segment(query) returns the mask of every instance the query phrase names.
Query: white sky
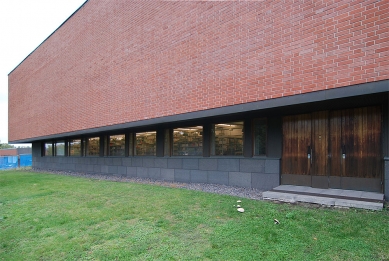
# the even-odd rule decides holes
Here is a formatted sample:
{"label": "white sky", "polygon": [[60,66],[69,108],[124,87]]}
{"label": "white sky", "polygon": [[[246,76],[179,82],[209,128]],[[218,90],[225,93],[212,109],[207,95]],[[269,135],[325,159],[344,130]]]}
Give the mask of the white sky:
{"label": "white sky", "polygon": [[8,74],[21,62],[69,17],[75,11],[86,1],[84,0],[1,0],[0,3],[0,94],[0,137],[1,143],[8,143]]}

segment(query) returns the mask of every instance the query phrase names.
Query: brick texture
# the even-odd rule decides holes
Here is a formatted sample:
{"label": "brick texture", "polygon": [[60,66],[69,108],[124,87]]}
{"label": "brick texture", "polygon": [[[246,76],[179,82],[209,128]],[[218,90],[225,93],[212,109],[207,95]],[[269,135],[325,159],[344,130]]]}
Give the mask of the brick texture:
{"label": "brick texture", "polygon": [[343,0],[339,1],[323,0],[300,1],[296,0],[270,1],[124,1],[90,0],[47,39],[16,68],[9,74],[9,140],[12,141],[178,114],[346,86],[355,84],[389,79],[389,0]]}

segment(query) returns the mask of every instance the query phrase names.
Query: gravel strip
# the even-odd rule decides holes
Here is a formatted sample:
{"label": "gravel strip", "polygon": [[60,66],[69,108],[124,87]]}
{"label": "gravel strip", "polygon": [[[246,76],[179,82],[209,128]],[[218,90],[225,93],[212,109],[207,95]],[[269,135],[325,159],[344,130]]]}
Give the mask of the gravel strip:
{"label": "gravel strip", "polygon": [[234,187],[223,185],[214,184],[196,183],[185,183],[165,181],[154,180],[150,179],[138,178],[129,178],[122,176],[113,176],[94,174],[90,174],[78,172],[66,171],[45,170],[37,169],[33,169],[30,171],[45,173],[55,174],[59,175],[74,176],[102,180],[106,180],[120,182],[126,182],[144,184],[149,184],[173,188],[182,188],[184,189],[202,191],[216,194],[236,196],[249,199],[262,200],[262,191],[255,189],[238,187]]}

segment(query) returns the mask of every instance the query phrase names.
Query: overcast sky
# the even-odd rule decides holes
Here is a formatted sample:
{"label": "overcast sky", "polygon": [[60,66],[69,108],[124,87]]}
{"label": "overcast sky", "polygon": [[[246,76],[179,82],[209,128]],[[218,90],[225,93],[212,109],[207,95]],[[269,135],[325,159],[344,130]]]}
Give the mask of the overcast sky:
{"label": "overcast sky", "polygon": [[0,99],[0,137],[1,143],[8,143],[8,75],[16,66],[48,37],[53,32],[76,10],[86,1],[84,0],[1,0],[0,3]]}

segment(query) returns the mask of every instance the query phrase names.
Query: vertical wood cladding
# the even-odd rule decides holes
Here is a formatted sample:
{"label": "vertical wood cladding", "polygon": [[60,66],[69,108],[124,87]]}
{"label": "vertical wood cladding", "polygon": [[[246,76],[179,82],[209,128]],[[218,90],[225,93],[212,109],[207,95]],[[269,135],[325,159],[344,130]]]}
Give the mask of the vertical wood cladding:
{"label": "vertical wood cladding", "polygon": [[381,179],[382,175],[382,152],[381,147],[382,119],[381,108],[377,106],[341,110],[337,111],[323,111],[297,115],[287,116],[283,117],[283,141],[282,174],[312,175],[319,176],[332,176],[362,178],[370,178]]}
{"label": "vertical wood cladding", "polygon": [[274,1],[112,1],[90,0],[58,29],[17,67],[9,74],[9,140],[11,141],[92,128],[251,102],[380,80],[389,79],[389,51],[389,0],[298,1],[294,0]]}

